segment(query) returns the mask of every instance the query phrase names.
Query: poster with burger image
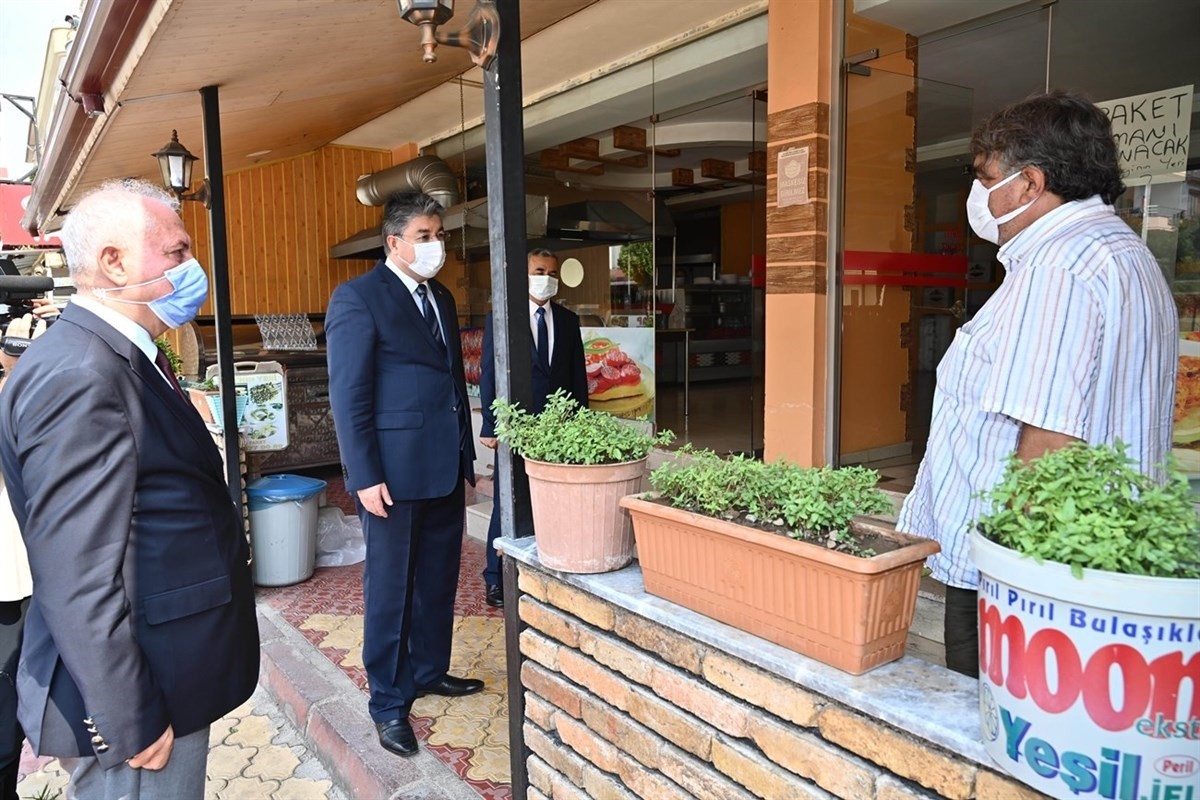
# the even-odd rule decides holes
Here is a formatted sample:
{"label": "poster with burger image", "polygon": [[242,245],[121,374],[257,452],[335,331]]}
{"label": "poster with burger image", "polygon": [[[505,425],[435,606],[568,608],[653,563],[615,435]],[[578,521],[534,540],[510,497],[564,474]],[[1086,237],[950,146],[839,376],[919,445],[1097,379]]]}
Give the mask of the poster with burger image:
{"label": "poster with burger image", "polygon": [[1172,452],[1179,470],[1188,476],[1194,487],[1200,479],[1200,330],[1182,333],[1180,342],[1174,410]]}
{"label": "poster with burger image", "polygon": [[622,328],[616,327],[590,328],[584,327],[582,331],[588,386],[589,407],[626,419],[654,418],[654,331],[650,328]]}

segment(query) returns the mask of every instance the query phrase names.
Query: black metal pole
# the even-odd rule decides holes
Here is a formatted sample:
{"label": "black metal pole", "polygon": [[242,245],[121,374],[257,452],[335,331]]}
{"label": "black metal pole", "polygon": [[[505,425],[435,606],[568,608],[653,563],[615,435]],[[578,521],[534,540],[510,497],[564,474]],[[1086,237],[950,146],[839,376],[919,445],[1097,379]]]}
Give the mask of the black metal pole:
{"label": "black metal pole", "polygon": [[[527,249],[525,213],[524,147],[519,0],[494,0],[499,20],[499,39],[496,59],[484,73],[485,133],[489,213],[493,324],[497,397],[514,400],[529,409],[532,398],[530,351],[533,344],[528,319]],[[520,676],[520,656],[516,638],[519,633],[515,565],[505,558],[506,641],[510,742],[511,789],[514,800],[524,800],[527,794],[526,749],[523,737],[524,702]],[[527,478],[519,458],[503,445],[498,454],[497,486],[492,502],[500,502],[502,531],[506,537],[532,534]]]}
{"label": "black metal pole", "polygon": [[235,505],[241,509],[240,451],[236,413],[236,402],[233,360],[230,291],[220,119],[218,86],[210,85],[200,89],[202,100],[204,163],[210,198],[208,217],[211,248],[211,294],[214,308],[218,362],[220,379],[226,473],[229,493]]}

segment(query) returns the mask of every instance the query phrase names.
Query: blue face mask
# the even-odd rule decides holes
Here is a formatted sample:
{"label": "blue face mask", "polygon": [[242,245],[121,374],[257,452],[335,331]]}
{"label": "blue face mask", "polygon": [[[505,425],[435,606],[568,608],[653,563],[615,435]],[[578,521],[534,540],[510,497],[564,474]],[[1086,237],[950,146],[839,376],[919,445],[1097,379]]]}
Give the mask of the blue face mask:
{"label": "blue face mask", "polygon": [[[193,320],[208,295],[208,280],[205,270],[196,259],[192,258],[164,272],[160,278],[122,287],[94,289],[94,294],[112,301],[132,304],[145,305],[169,328],[178,328]],[[163,296],[150,301],[136,300],[126,300],[111,296],[115,292],[148,285],[164,279],[170,282],[172,290]]]}

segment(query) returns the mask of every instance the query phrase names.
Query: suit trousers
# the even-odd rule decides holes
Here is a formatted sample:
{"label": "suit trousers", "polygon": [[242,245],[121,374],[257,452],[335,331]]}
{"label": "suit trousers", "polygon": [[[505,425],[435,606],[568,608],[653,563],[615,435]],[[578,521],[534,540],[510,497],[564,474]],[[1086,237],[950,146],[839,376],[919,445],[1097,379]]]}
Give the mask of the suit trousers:
{"label": "suit trousers", "polygon": [[369,683],[369,712],[376,723],[406,718],[419,689],[439,681],[449,671],[456,595],[465,517],[465,492],[462,480],[446,497],[413,501],[396,501],[387,510],[388,518],[375,517],[359,506],[366,546],[363,583],[364,601],[363,660]]}
{"label": "suit trousers", "polygon": [[59,758],[62,768],[71,775],[65,800],[203,800],[205,792],[206,766],[209,747],[209,727],[175,739],[168,763],[163,769],[155,771],[131,768],[125,763],[105,771],[95,757]]}
{"label": "suit trousers", "polygon": [[978,678],[979,667],[978,612],[978,590],[947,586],[944,626],[944,639],[947,668],[973,678]]}
{"label": "suit trousers", "polygon": [[31,598],[21,600],[0,602],[0,800],[13,800],[17,798],[16,785],[23,739],[23,732],[17,719],[17,699],[15,681],[21,646],[24,619]]}

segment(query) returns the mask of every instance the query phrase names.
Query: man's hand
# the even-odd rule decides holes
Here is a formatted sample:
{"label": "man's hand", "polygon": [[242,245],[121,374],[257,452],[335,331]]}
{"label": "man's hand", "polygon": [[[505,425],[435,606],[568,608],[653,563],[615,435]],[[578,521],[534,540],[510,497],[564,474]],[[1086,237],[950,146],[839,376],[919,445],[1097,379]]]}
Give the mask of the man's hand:
{"label": "man's hand", "polygon": [[480,437],[480,443],[486,448],[494,450],[498,447],[498,439],[495,437]]}
{"label": "man's hand", "polygon": [[127,762],[130,767],[136,769],[159,770],[166,766],[169,760],[174,740],[173,728],[169,724],[159,739],[144,750],[136,755]]}
{"label": "man's hand", "polygon": [[359,490],[357,496],[360,502],[367,511],[373,515],[383,518],[388,516],[386,507],[394,504],[385,483],[381,483],[374,486]]}

